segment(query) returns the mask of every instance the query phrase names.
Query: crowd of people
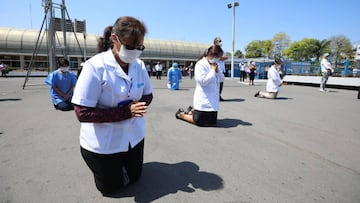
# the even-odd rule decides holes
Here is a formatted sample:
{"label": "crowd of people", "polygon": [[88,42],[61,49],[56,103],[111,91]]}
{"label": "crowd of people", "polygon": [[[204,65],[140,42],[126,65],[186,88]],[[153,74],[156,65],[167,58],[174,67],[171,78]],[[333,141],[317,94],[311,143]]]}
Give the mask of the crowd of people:
{"label": "crowd of people", "polygon": [[[59,58],[57,62],[58,69],[49,74],[45,81],[50,87],[50,98],[55,109],[63,111],[73,110],[80,124],[80,154],[94,177],[95,186],[103,196],[111,197],[128,185],[137,181],[141,175],[144,157],[145,123],[145,115],[153,99],[153,90],[150,78],[155,71],[156,80],[160,80],[164,70],[162,65],[159,61],[153,67],[149,64],[145,64],[139,57],[144,49],[144,38],[147,31],[144,23],[135,18],[128,16],[118,18],[113,24],[105,28],[103,35],[98,42],[98,54],[81,64],[76,75],[70,71],[68,59]],[[211,127],[217,125],[217,119],[221,101],[226,101],[222,96],[225,78],[225,65],[224,61],[228,59],[222,47],[222,41],[221,37],[216,37],[213,42],[196,63],[192,63],[185,67],[175,62],[168,68],[166,74],[168,89],[173,90],[179,90],[181,81],[186,74],[195,81],[195,88],[192,103],[186,109],[180,108],[175,112],[175,118],[200,127]],[[282,59],[276,58],[273,64],[266,69],[266,91],[257,91],[254,96],[261,98],[276,99],[283,83],[281,73]],[[244,82],[245,78],[249,77],[249,85],[254,85],[254,81],[256,69],[255,63],[251,61],[247,65],[244,61],[239,64],[240,70],[240,82]],[[333,70],[328,60],[329,54],[325,54],[321,63],[322,75],[320,91],[326,92],[326,83]],[[3,71],[6,67],[2,63],[1,67],[2,75],[7,76]]]}

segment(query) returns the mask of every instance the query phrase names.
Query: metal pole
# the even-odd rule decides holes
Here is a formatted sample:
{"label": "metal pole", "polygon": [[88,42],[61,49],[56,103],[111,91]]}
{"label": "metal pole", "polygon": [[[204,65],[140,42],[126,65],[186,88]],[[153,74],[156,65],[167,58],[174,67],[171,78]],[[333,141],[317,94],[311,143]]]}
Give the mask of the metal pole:
{"label": "metal pole", "polygon": [[86,34],[87,33],[83,32],[84,42],[84,48],[85,46],[84,51],[84,59],[82,60],[86,61],[87,55],[86,51],[87,47],[86,42]]}
{"label": "metal pole", "polygon": [[49,52],[48,57],[50,68],[50,72],[54,71],[56,68],[56,60],[55,62],[56,55],[55,50],[56,52],[55,41],[55,31],[53,7],[53,3],[51,0],[47,0],[48,10],[50,19],[49,17],[48,39],[48,46]]}
{"label": "metal pole", "polygon": [[61,11],[62,26],[63,34],[63,41],[64,39],[63,44],[64,56],[62,56],[66,59],[68,59],[67,54],[67,42],[66,38],[67,26],[67,21],[65,13],[66,8],[65,5],[65,0],[62,0]]}
{"label": "metal pole", "polygon": [[231,78],[234,78],[234,54],[235,38],[235,0],[233,0],[233,4],[232,5],[233,9],[233,13],[232,28],[232,48],[231,69]]}

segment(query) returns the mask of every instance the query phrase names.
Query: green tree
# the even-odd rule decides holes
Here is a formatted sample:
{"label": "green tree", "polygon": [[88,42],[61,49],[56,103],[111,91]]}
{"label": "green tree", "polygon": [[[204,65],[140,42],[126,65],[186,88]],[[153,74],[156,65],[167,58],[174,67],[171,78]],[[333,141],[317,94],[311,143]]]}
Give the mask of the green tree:
{"label": "green tree", "polygon": [[292,43],[291,44],[289,48],[284,50],[284,55],[287,55],[288,57],[297,61],[307,61],[311,59],[312,58],[318,58],[318,52],[319,54],[321,48],[320,41],[316,39],[308,38],[304,38],[300,41],[296,41]]}
{"label": "green tree", "polygon": [[330,53],[331,49],[330,45],[330,41],[326,39],[319,41],[319,47],[320,47],[316,56],[318,61],[319,59],[320,61],[320,59],[323,55],[325,53]]}
{"label": "green tree", "polygon": [[239,50],[235,51],[235,52],[234,56],[238,58],[243,58],[244,54],[240,51],[242,50]]}
{"label": "green tree", "polygon": [[260,57],[271,56],[272,55],[273,45],[271,40],[254,40],[247,45],[245,49],[246,55],[244,55],[248,58],[253,58]]}
{"label": "green tree", "polygon": [[331,51],[334,57],[335,61],[336,62],[340,62],[341,59],[351,58],[353,53],[352,46],[350,39],[345,36],[341,35],[337,35],[339,36],[334,36],[329,39],[330,41]]}
{"label": "green tree", "polygon": [[291,42],[290,38],[286,33],[282,32],[275,34],[272,39],[273,46],[274,50],[273,53],[274,58],[279,57],[281,57],[283,55],[283,51],[289,47]]}

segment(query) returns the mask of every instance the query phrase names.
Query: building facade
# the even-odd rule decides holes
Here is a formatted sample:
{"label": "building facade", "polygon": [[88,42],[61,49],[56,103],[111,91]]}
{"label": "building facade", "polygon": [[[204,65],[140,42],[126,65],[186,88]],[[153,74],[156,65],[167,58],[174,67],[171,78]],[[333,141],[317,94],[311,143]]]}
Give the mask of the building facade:
{"label": "building facade", "polygon": [[[14,70],[26,70],[28,69],[44,71],[49,70],[49,63],[48,56],[49,50],[47,40],[47,31],[42,30],[18,29],[4,27],[0,27],[0,61],[5,63]],[[211,44],[169,40],[155,39],[150,39],[146,38],[143,45],[146,47],[141,56],[144,62],[152,66],[159,62],[166,68],[170,67],[173,62],[177,62],[181,66],[187,67],[191,62],[195,62]],[[72,69],[77,69],[84,58],[89,58],[97,54],[97,40],[99,36],[96,35],[71,32],[61,32],[59,31],[55,33],[55,57],[66,57],[70,61]],[[64,43],[64,38],[67,41]]]}

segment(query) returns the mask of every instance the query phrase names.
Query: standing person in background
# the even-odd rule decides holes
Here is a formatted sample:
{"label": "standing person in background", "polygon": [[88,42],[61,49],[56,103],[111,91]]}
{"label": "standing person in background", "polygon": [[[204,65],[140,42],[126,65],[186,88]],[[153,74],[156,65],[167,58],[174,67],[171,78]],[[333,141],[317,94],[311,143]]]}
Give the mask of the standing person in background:
{"label": "standing person in background", "polygon": [[161,80],[162,70],[163,68],[161,63],[159,62],[157,62],[156,66],[155,64],[156,75],[156,79]]}
{"label": "standing person in background", "polygon": [[45,81],[46,84],[50,85],[50,95],[55,109],[63,111],[69,111],[74,109],[73,105],[71,101],[73,95],[73,91],[77,81],[77,76],[73,73],[70,71],[69,62],[67,59],[61,58],[57,60],[57,65],[58,69],[53,72],[49,74]]}
{"label": "standing person in background", "polygon": [[[223,55],[219,58],[218,65],[219,69],[218,73],[220,82],[219,95],[219,100],[222,101],[226,101],[226,100],[222,98],[221,93],[222,95],[223,86],[225,78],[225,74],[224,76],[226,70],[225,67],[225,60],[229,59],[223,51]],[[214,40],[214,45],[222,46],[222,41],[220,37],[216,37]]]}
{"label": "standing person in background", "polygon": [[190,79],[192,79],[194,75],[194,66],[192,61],[188,67],[189,72],[190,76]]}
{"label": "standing person in background", "polygon": [[7,78],[7,67],[2,61],[0,64],[0,68],[2,76],[3,77]]}
{"label": "standing person in background", "polygon": [[249,75],[249,85],[254,85],[254,80],[255,76],[256,66],[255,66],[253,61],[250,61],[249,68],[249,72],[250,70]]}
{"label": "standing person in background", "polygon": [[267,78],[266,92],[262,91],[259,91],[253,96],[263,98],[274,99],[277,97],[281,84],[282,86],[282,81],[280,77],[280,75],[278,71],[279,66],[281,66],[282,62],[280,59],[275,59],[275,61],[268,71],[268,76],[267,74],[268,80]]}
{"label": "standing person in background", "polygon": [[243,61],[239,64],[240,68],[240,82],[244,82],[246,77],[246,74],[247,64]]}
{"label": "standing person in background", "polygon": [[182,80],[182,75],[181,71],[178,67],[178,65],[177,63],[173,63],[171,68],[168,69],[167,76],[169,83],[169,88],[172,90],[177,90],[179,89],[179,85],[181,78]]}
{"label": "standing person in background", "polygon": [[143,44],[146,31],[145,25],[134,17],[125,16],[117,19],[113,26],[105,28],[103,37],[98,40],[98,49],[99,53],[85,62],[84,67],[75,89],[72,101],[74,103],[76,116],[81,123],[80,137],[81,155],[93,174],[97,189],[105,196],[112,197],[124,187],[136,181],[141,176],[143,165],[144,142],[146,125],[144,116],[153,97],[151,83],[144,62],[138,58],[145,48]]}
{"label": "standing person in background", "polygon": [[148,64],[146,65],[146,69],[148,73],[149,77],[151,77],[151,73],[152,69],[151,71],[151,66],[152,65]]}
{"label": "standing person in background", "polygon": [[329,53],[325,53],[321,62],[321,67],[322,77],[320,87],[320,91],[322,92],[326,92],[326,84],[330,75],[333,71],[331,64],[328,59],[329,55]]}
{"label": "standing person in background", "polygon": [[213,45],[209,47],[205,55],[196,63],[195,68],[195,77],[196,85],[194,93],[193,102],[193,107],[190,106],[186,112],[181,108],[176,112],[175,117],[177,118],[195,125],[204,127],[209,126],[216,126],[217,120],[217,113],[219,109],[219,77],[218,72],[220,71],[217,63],[222,55],[223,55],[223,51],[219,45]]}

